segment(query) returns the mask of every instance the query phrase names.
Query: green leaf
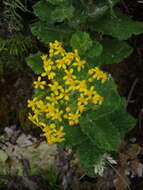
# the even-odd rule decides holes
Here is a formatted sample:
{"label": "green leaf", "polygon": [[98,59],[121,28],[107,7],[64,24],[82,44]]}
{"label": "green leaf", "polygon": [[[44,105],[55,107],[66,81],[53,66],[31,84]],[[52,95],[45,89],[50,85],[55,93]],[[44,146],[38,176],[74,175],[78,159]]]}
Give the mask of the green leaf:
{"label": "green leaf", "polygon": [[65,2],[65,0],[45,0],[48,2],[54,5],[58,5]]}
{"label": "green leaf", "polygon": [[103,40],[99,42],[102,44],[103,50],[102,54],[100,56],[96,57],[96,60],[95,60],[91,60],[91,62],[95,61],[94,62],[96,66],[97,66],[115,63],[119,63],[120,62],[124,59],[128,57],[132,52],[133,50],[126,42],[117,40],[113,39],[115,40]]}
{"label": "green leaf", "polygon": [[80,144],[81,144],[86,140],[87,140],[88,137],[84,134],[83,133],[80,128],[79,126],[69,126],[68,123],[64,129],[65,135],[65,140],[60,144],[71,147],[72,148],[79,145]]}
{"label": "green leaf", "polygon": [[131,116],[128,112],[126,112],[125,108],[125,104],[123,108],[123,106],[121,106],[115,111],[109,115],[110,120],[114,126],[116,126],[118,129],[122,138],[124,138],[125,134],[134,127],[135,127],[136,122],[137,122],[135,118]]}
{"label": "green leaf", "polygon": [[53,22],[51,18],[51,15],[54,7],[44,0],[42,0],[40,1],[33,6],[34,11],[35,15],[39,17],[42,21],[47,21],[45,22],[51,23]]}
{"label": "green leaf", "polygon": [[42,54],[43,53],[39,52],[35,54],[30,54],[30,56],[26,58],[27,65],[30,67],[35,74],[41,74],[44,70],[42,61],[40,57]]}
{"label": "green leaf", "polygon": [[100,150],[94,145],[89,141],[91,140],[86,140],[88,141],[85,141],[81,144],[77,146],[76,153],[77,151],[77,157],[79,158],[81,166],[85,169],[86,174],[90,176],[95,176],[94,171],[94,165],[99,163],[97,162],[99,162],[101,158],[104,153]]}
{"label": "green leaf", "polygon": [[86,32],[77,32],[73,34],[70,41],[70,44],[73,49],[78,49],[78,50],[81,55],[83,54],[92,47],[92,41],[88,33]]}
{"label": "green leaf", "polygon": [[[104,149],[107,150],[116,150],[117,146],[120,142],[120,135],[118,129],[112,125],[112,122],[108,119],[109,115],[117,110],[120,106],[122,102],[122,100],[118,94],[114,81],[113,81],[111,77],[106,83],[102,84],[99,82],[95,83],[95,87],[97,91],[100,95],[104,97],[104,101],[102,105],[98,106],[97,105],[93,105],[90,109],[83,113],[80,120],[80,124],[83,131],[87,136],[91,138],[92,142],[99,147]],[[113,131],[113,135],[112,133],[113,138],[110,137],[112,129]],[[116,145],[115,138],[117,135],[117,143]],[[111,142],[110,143],[110,138],[111,138]],[[107,137],[104,136],[108,135],[107,136]],[[103,145],[102,143],[103,140]]]}
{"label": "green leaf", "polygon": [[[82,117],[81,122],[80,122],[83,133],[84,133],[89,137],[93,144],[97,146],[100,149],[107,151],[116,151],[119,147],[121,143],[121,141],[120,134],[118,130],[112,123],[108,118],[107,116],[104,116],[98,119],[97,117],[93,118],[96,111],[92,111],[94,112],[90,112],[90,114],[87,113]],[[92,116],[92,117],[89,116],[93,115]]]}
{"label": "green leaf", "polygon": [[143,33],[143,23],[141,22],[131,20],[130,18],[118,11],[115,12],[116,17],[114,16],[115,17],[110,16],[110,14],[109,13],[93,23],[91,26],[91,27],[93,31],[102,32],[100,33],[111,35],[111,36],[119,39],[120,40],[126,40],[132,36],[133,34],[136,35]]}
{"label": "green leaf", "polygon": [[103,84],[96,83],[95,85],[98,93],[102,95],[104,97],[104,101],[102,105],[100,106],[93,105],[90,109],[85,111],[82,115],[80,119],[80,125],[82,130],[84,134],[88,136],[92,142],[93,143],[100,149],[102,149],[106,151],[113,151],[117,150],[117,149],[121,143],[126,132],[128,132],[135,124],[135,119],[129,114],[125,111],[125,100],[119,96],[114,82],[111,78],[110,80]]}
{"label": "green leaf", "polygon": [[40,21],[38,22],[37,22],[31,25],[31,31],[33,35],[37,36],[38,39],[47,45],[50,42],[52,42],[56,40],[61,41],[66,41],[66,39],[68,39],[71,34],[71,31],[68,30],[62,25],[59,26],[49,25]]}
{"label": "green leaf", "polygon": [[93,45],[87,52],[87,57],[92,57],[90,58],[95,57],[96,57],[100,56],[103,50],[103,48],[101,44],[96,40],[93,41]]}
{"label": "green leaf", "polygon": [[122,103],[123,100],[122,99],[119,95],[117,89],[117,87],[114,81],[110,76],[108,80],[108,81],[103,84],[99,81],[95,82],[95,88],[98,93],[103,97],[104,97],[104,100],[102,105],[98,105],[100,106],[94,105],[92,106],[92,110],[96,110],[95,114],[94,112],[94,117],[96,117],[98,119],[102,117],[106,116],[118,109]]}
{"label": "green leaf", "polygon": [[87,16],[86,16],[85,12],[84,12],[82,7],[78,7],[77,9],[77,6],[74,12],[74,17],[73,17],[69,20],[71,21],[67,23],[68,25],[68,27],[73,28],[77,31],[81,29],[81,27],[86,25]]}
{"label": "green leaf", "polygon": [[55,22],[61,22],[65,20],[66,19],[71,19],[69,18],[73,17],[74,13],[74,7],[72,6],[68,6],[70,7],[58,7],[53,10],[51,15],[51,19]]}
{"label": "green leaf", "polygon": [[103,1],[100,0],[94,3],[96,4],[92,5],[91,4],[92,8],[91,6],[87,12],[87,16],[95,20],[91,20],[95,22],[97,20],[101,18],[108,12],[106,11],[110,11],[111,12],[107,14],[111,14],[110,13],[112,14],[113,10],[112,10],[116,3],[117,3],[121,0],[115,0],[111,1],[113,0],[109,0]]}

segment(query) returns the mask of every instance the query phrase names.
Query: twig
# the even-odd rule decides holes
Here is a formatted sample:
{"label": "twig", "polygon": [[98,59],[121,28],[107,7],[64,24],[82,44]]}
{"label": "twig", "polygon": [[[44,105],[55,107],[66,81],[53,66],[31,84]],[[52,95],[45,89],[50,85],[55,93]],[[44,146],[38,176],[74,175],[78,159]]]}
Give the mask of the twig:
{"label": "twig", "polygon": [[143,4],[143,1],[142,0],[138,0],[137,3],[139,3]]}
{"label": "twig", "polygon": [[143,108],[142,108],[139,114],[139,128],[140,130],[142,125],[141,124],[143,113]]}
{"label": "twig", "polygon": [[130,186],[129,185],[125,179],[123,177],[112,165],[111,163],[110,165],[110,162],[106,160],[105,159],[106,162],[115,172],[124,182],[127,186],[129,190],[131,190]]}
{"label": "twig", "polygon": [[131,98],[135,87],[138,81],[138,78],[136,78],[133,83],[130,89],[127,99],[126,107],[125,107],[127,110],[127,107]]}

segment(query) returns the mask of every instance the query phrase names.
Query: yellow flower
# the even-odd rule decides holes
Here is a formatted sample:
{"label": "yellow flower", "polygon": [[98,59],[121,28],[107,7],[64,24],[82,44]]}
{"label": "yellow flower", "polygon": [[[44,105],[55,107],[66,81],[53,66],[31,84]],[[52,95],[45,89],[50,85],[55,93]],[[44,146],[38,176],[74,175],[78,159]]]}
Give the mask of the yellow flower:
{"label": "yellow flower", "polygon": [[79,119],[80,115],[79,113],[69,113],[69,124],[71,125],[78,124],[79,123]]}
{"label": "yellow flower", "polygon": [[60,112],[59,109],[56,109],[54,113],[50,115],[52,115],[52,120],[57,120],[61,122],[62,121],[62,117],[61,116],[63,113],[62,109]]}
{"label": "yellow flower", "polygon": [[92,102],[92,103],[101,105],[103,102],[104,98],[101,96],[97,94],[93,96],[91,100]]}
{"label": "yellow flower", "polygon": [[[57,41],[56,39],[54,43],[49,43],[50,48],[49,51],[49,57],[53,57],[55,55],[55,51],[59,52],[58,53],[58,55],[60,51],[62,53],[64,49],[62,47],[62,43]],[[62,52],[61,51],[61,49],[63,49]],[[59,51],[57,51],[57,50],[58,50]]]}
{"label": "yellow flower", "polygon": [[54,55],[54,49],[52,49],[52,46],[49,50],[49,57],[51,57],[51,59]]}
{"label": "yellow flower", "polygon": [[64,138],[63,138],[65,135],[64,131],[63,133],[64,126],[60,126],[58,130],[56,131],[54,135],[56,139],[56,142],[60,142],[64,141]]}
{"label": "yellow flower", "polygon": [[72,80],[70,79],[76,79],[76,76],[73,75],[73,71],[75,71],[71,68],[68,72],[68,70],[65,70],[66,75],[63,77],[63,80],[70,80],[68,79]]}
{"label": "yellow flower", "polygon": [[[32,100],[28,100],[28,107],[32,108],[33,114],[29,114],[28,118],[36,125],[41,128],[47,140],[48,144],[51,144],[64,141],[65,134],[64,129],[67,126],[62,126],[60,122],[68,122],[68,125],[77,125],[82,114],[86,108],[89,103],[95,104],[99,104],[99,105],[103,103],[104,98],[98,94],[95,90],[93,83],[95,80],[100,80],[101,83],[103,83],[108,79],[108,75],[102,71],[97,67],[89,69],[87,75],[87,80],[84,79],[84,76],[79,76],[77,71],[81,71],[85,67],[86,61],[82,60],[81,59],[78,53],[78,50],[74,50],[74,52],[66,52],[64,48],[62,47],[62,43],[55,40],[54,42],[49,44],[49,51],[48,55],[42,55],[41,58],[43,62],[43,66],[44,70],[42,74],[38,78],[38,80],[33,82],[36,88],[44,89],[47,84],[47,88],[41,95],[36,97]],[[48,85],[46,81],[42,81],[41,77],[51,80],[51,83]],[[73,110],[73,104],[76,104]],[[72,101],[74,96],[74,103]],[[76,73],[74,69],[77,69]],[[61,74],[61,78],[59,77]]]}
{"label": "yellow flower", "polygon": [[68,68],[67,67],[64,60],[63,59],[59,59],[55,61],[57,64],[57,68],[59,69],[63,68],[64,69]]}
{"label": "yellow flower", "polygon": [[54,53],[54,55],[59,55],[64,56],[66,52],[65,51],[62,47],[58,47]]}
{"label": "yellow flower", "polygon": [[71,64],[74,59],[74,53],[72,52],[66,52],[65,57],[64,55],[63,59],[66,64],[67,65],[71,65]]}
{"label": "yellow flower", "polygon": [[58,104],[57,98],[54,93],[51,93],[51,96],[46,96],[46,100],[49,100],[50,101],[52,105]]}
{"label": "yellow flower", "polygon": [[95,89],[94,88],[96,87],[92,86],[91,85],[90,89],[86,89],[84,93],[84,95],[88,96],[88,100],[89,99],[97,92],[93,90]]}
{"label": "yellow flower", "polygon": [[49,59],[48,61],[45,61],[44,64],[44,70],[47,72],[51,71],[52,67],[53,66],[49,63]]}
{"label": "yellow flower", "polygon": [[91,75],[96,71],[94,70],[96,69],[92,68],[88,70],[88,74]]}
{"label": "yellow flower", "polygon": [[81,104],[79,106],[78,104],[77,112],[81,113],[85,110],[85,106]]}
{"label": "yellow flower", "polygon": [[107,81],[108,77],[109,76],[105,73],[103,73],[101,81],[101,83],[105,83]]}
{"label": "yellow flower", "polygon": [[55,41],[54,43],[49,43],[50,49],[56,49],[62,46],[62,42],[60,42],[56,40]]}
{"label": "yellow flower", "polygon": [[83,104],[83,105],[87,105],[88,104],[88,100],[87,97],[84,96],[84,94],[80,94],[79,98],[78,96],[78,101],[77,105],[79,106]]}
{"label": "yellow flower", "polygon": [[39,99],[36,97],[34,97],[33,100],[28,100],[28,107],[31,108],[29,107],[34,108],[35,108],[36,104],[36,101]]}
{"label": "yellow flower", "polygon": [[50,59],[49,59],[45,61],[44,62],[44,69],[46,71],[41,74],[41,76],[45,77],[43,76],[48,76],[48,79],[53,79],[54,78],[56,74],[53,72],[52,71],[53,68],[55,68],[54,62]]}
{"label": "yellow flower", "polygon": [[75,124],[73,120],[71,120],[70,122],[69,120],[69,125],[74,125]]}
{"label": "yellow flower", "polygon": [[[93,79],[101,80],[102,83],[106,82],[108,78],[108,75],[102,71],[97,67],[93,68],[88,70],[88,74],[91,75],[93,74]],[[90,83],[92,79],[91,78],[87,80],[89,80]]]}
{"label": "yellow flower", "polygon": [[33,114],[29,113],[28,118],[31,122],[38,126],[38,119],[36,115],[31,115]]}
{"label": "yellow flower", "polygon": [[46,114],[46,118],[48,118],[48,119],[52,117],[55,113],[56,112],[56,108],[53,104],[47,103],[47,108],[48,108],[46,112],[48,112]]}
{"label": "yellow flower", "polygon": [[58,142],[62,142],[64,139],[65,133],[63,132],[64,126],[60,126],[58,130],[56,129],[56,125],[53,123],[50,124],[45,126],[43,129],[44,134],[42,134],[46,137],[48,144],[52,144]]}
{"label": "yellow flower", "polygon": [[63,129],[65,127],[61,126],[60,126],[58,130],[54,129],[54,130],[51,130],[51,125],[53,125],[54,128],[56,128],[56,126],[54,124],[50,124],[50,125],[46,127],[43,131],[44,132],[44,136],[46,137],[48,144],[52,144],[57,142],[61,142],[65,140],[64,139],[63,137],[65,136],[65,132],[64,134]]}
{"label": "yellow flower", "polygon": [[53,72],[44,72],[40,75],[43,77],[47,76],[49,80],[55,79],[53,78],[57,75]]}
{"label": "yellow flower", "polygon": [[59,94],[59,90],[62,89],[62,85],[61,87],[57,81],[54,81],[53,84],[48,84],[49,88],[50,86],[51,92],[52,90],[54,94],[58,95]]}
{"label": "yellow flower", "polygon": [[90,82],[93,82],[94,78],[92,77],[88,78],[89,83]]}
{"label": "yellow flower", "polygon": [[74,56],[76,61],[80,60],[80,55],[79,57],[78,50],[76,48],[74,51]]}
{"label": "yellow flower", "polygon": [[65,71],[67,75],[63,77],[63,80],[65,80],[65,84],[68,85],[69,85],[68,91],[69,90],[70,91],[78,89],[77,88],[78,80],[74,80],[76,79],[76,76],[72,74],[74,70],[72,68],[68,71],[69,70],[65,70]]}
{"label": "yellow flower", "polygon": [[41,110],[37,109],[33,109],[34,115],[37,119],[38,121],[38,116],[41,115]]}
{"label": "yellow flower", "polygon": [[64,114],[63,117],[64,119],[68,119],[68,114]]}
{"label": "yellow flower", "polygon": [[66,112],[70,112],[71,110],[71,108],[70,107],[66,107],[65,111],[66,109]]}
{"label": "yellow flower", "polygon": [[42,55],[41,58],[43,61],[46,61],[47,57],[47,55]]}
{"label": "yellow flower", "polygon": [[59,97],[58,95],[57,99],[63,99],[67,101],[69,101],[70,96],[69,91],[68,89],[64,90],[65,89],[61,89],[60,92]]}
{"label": "yellow flower", "polygon": [[83,81],[80,81],[77,87],[77,89],[81,92],[85,91],[87,89],[86,80],[81,80]]}
{"label": "yellow flower", "polygon": [[78,82],[77,80],[68,80],[64,83],[67,85],[69,85],[69,86],[68,90],[71,91],[77,90],[77,86]]}
{"label": "yellow flower", "polygon": [[37,107],[40,111],[41,112],[46,112],[47,108],[47,105],[45,104],[44,103],[42,100],[36,102]]}
{"label": "yellow flower", "polygon": [[64,49],[63,47],[62,49],[62,43],[57,41],[56,39],[54,43],[49,43],[50,48],[49,52],[49,56],[52,57],[55,55],[59,55],[60,54],[62,56],[64,56],[66,52]]}
{"label": "yellow flower", "polygon": [[44,89],[46,84],[46,81],[41,81],[41,77],[39,76],[37,81],[34,81],[33,83],[35,86],[35,88],[39,88]]}
{"label": "yellow flower", "polygon": [[76,60],[78,61],[72,64],[75,66],[76,66],[78,71],[79,71],[84,68],[84,66],[86,63],[86,61],[83,61],[79,59],[80,60]]}
{"label": "yellow flower", "polygon": [[46,136],[46,137],[48,144],[52,144],[56,142],[55,139],[54,137],[53,139],[53,135],[56,131],[56,127],[55,123],[50,123],[52,124],[45,125],[43,129],[42,129],[44,133],[43,135]]}

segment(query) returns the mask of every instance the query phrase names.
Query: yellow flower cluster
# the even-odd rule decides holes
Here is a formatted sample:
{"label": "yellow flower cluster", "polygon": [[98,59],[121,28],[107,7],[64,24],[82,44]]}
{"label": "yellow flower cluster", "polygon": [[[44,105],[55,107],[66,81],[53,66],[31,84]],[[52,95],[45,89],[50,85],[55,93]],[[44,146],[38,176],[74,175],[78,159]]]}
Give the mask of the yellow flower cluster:
{"label": "yellow flower cluster", "polygon": [[[86,61],[82,60],[79,55],[77,49],[72,52],[66,52],[62,46],[61,42],[56,41],[49,44],[49,54],[41,56],[43,62],[44,72],[39,76],[37,81],[34,81],[35,88],[46,92],[45,95],[42,94],[33,98],[32,100],[28,100],[28,106],[33,110],[33,116],[30,112],[29,118],[34,124],[40,127],[43,131],[46,137],[49,144],[57,142],[63,142],[65,134],[64,129],[65,127],[79,124],[79,119],[82,114],[86,109],[89,104],[102,104],[104,98],[96,92],[95,87],[95,80],[100,80],[103,84],[108,78],[107,74],[102,71],[97,67],[88,69]],[[86,77],[82,77],[82,72],[87,70]],[[48,80],[52,81],[49,84]]]}

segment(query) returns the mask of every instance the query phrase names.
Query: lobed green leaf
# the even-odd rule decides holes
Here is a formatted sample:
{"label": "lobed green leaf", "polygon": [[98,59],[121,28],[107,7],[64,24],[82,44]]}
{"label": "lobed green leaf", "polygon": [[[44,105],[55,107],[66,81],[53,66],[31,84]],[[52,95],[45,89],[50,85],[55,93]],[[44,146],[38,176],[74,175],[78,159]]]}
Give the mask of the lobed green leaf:
{"label": "lobed green leaf", "polygon": [[128,132],[135,124],[135,120],[130,114],[125,111],[124,105],[125,101],[119,96],[115,85],[113,80],[109,80],[111,81],[105,83],[102,88],[100,85],[96,86],[97,91],[102,95],[105,99],[102,105],[100,106],[94,106],[89,110],[85,111],[81,117],[80,122],[81,128],[83,132],[84,133],[91,139],[92,143],[96,145],[97,147],[106,151],[116,151],[117,149],[120,145],[126,132]]}
{"label": "lobed green leaf", "polygon": [[43,64],[43,63],[40,57],[42,54],[43,53],[39,52],[35,54],[30,54],[29,57],[26,58],[27,65],[30,67],[35,74],[40,74],[44,71]]}
{"label": "lobed green leaf", "polygon": [[97,57],[101,55],[103,51],[103,46],[100,44],[102,43],[100,43],[96,40],[94,40],[93,43],[92,47],[88,50],[86,55],[87,57],[91,57],[92,58]]}
{"label": "lobed green leaf", "polygon": [[93,145],[89,139],[85,141],[81,144],[76,147],[76,149],[77,155],[80,160],[80,163],[81,165],[84,169],[87,175],[91,176],[95,176],[94,171],[94,165],[98,163],[102,157],[104,153],[105,152],[100,150],[96,147],[98,146]]}
{"label": "lobed green leaf", "polygon": [[66,7],[58,7],[53,10],[51,16],[52,21],[55,22],[61,22],[65,20],[65,19],[69,19],[73,17],[74,15],[74,7],[73,6],[70,6]]}
{"label": "lobed green leaf", "polygon": [[[48,23],[53,23],[52,18],[51,20],[51,15],[54,7],[50,4],[44,0],[40,0],[42,1],[38,1],[38,3],[36,3],[33,7],[35,15],[38,16],[41,21],[46,21]],[[44,26],[44,23],[43,24]]]}
{"label": "lobed green leaf", "polygon": [[74,148],[78,146],[88,139],[88,138],[81,130],[79,126],[70,126],[67,124],[64,129],[65,135],[65,140],[60,144],[71,147],[72,148]]}
{"label": "lobed green leaf", "polygon": [[[96,57],[92,59],[88,59],[89,61],[89,62],[93,63],[91,62],[95,63],[96,66],[104,65],[109,64],[122,62],[121,61],[126,58],[131,54],[133,50],[131,46],[129,46],[127,42],[123,41],[115,40],[117,39],[109,40],[105,40],[105,39],[101,41],[100,42],[103,48],[103,50],[100,56]],[[89,57],[88,54],[87,56]]]}
{"label": "lobed green leaf", "polygon": [[101,32],[103,34],[111,35],[111,36],[119,39],[120,40],[126,40],[132,36],[133,34],[136,35],[143,33],[143,23],[141,22],[131,20],[130,18],[118,11],[116,11],[114,12],[116,16],[111,16],[109,13],[102,17],[98,20],[95,21],[91,26],[92,30],[97,32]]}
{"label": "lobed green leaf", "polygon": [[[82,118],[81,122],[81,126],[83,133],[85,133],[90,139],[94,145],[95,145],[102,150],[109,151],[116,151],[119,147],[121,144],[121,140],[119,131],[112,123],[108,118],[107,116],[99,117],[101,118],[96,118],[96,116],[93,120],[94,113],[97,111],[94,112],[94,111],[89,114],[84,115],[84,119]],[[92,118],[90,117],[92,114]]]}
{"label": "lobed green leaf", "polygon": [[31,31],[34,36],[38,36],[37,37],[39,40],[47,45],[49,44],[47,43],[54,42],[55,40],[62,41],[66,41],[66,39],[68,39],[71,34],[71,31],[67,30],[63,25],[59,26],[50,25],[46,23],[39,21],[31,25]]}
{"label": "lobed green leaf", "polygon": [[78,49],[79,53],[82,55],[88,50],[92,47],[92,43],[93,43],[91,39],[89,34],[86,32],[77,32],[73,34],[70,41],[70,44],[73,49]]}

